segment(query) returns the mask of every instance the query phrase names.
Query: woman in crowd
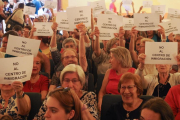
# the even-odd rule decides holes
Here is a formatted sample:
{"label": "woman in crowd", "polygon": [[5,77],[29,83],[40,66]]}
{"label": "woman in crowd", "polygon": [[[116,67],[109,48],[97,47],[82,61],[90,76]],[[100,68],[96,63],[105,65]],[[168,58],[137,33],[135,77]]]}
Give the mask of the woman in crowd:
{"label": "woman in crowd", "polygon": [[134,73],[135,71],[135,69],[130,67],[132,66],[132,63],[131,56],[129,52],[126,48],[122,47],[115,47],[117,48],[112,48],[110,51],[110,61],[112,68],[107,70],[107,71],[104,78],[99,94],[98,101],[98,108],[101,112],[101,107],[103,95],[108,94],[119,94],[118,89],[118,84],[121,77],[125,72],[129,72]]}
{"label": "woman in crowd", "polygon": [[24,92],[36,92],[41,93],[41,99],[43,100],[45,99],[48,92],[49,81],[48,77],[39,74],[42,67],[43,67],[44,63],[44,61],[42,56],[39,52],[35,58],[34,56],[33,66],[32,75],[31,73],[31,78],[30,80],[25,82],[23,89]]}
{"label": "woman in crowd", "polygon": [[[158,72],[158,76],[157,74],[151,74],[144,76],[143,74],[144,64],[146,56],[145,54],[140,54],[138,58],[139,62],[140,63],[136,72],[140,77],[141,77],[144,89],[147,89],[147,95],[157,96],[158,97],[162,97],[166,96],[166,95],[171,87],[175,85],[180,84],[180,73],[176,73],[172,74],[170,72],[172,65],[166,64],[157,64],[156,67]],[[178,64],[180,60],[180,55],[178,55],[177,58]]]}
{"label": "woman in crowd", "polygon": [[168,104],[162,99],[157,97],[155,98],[153,98],[147,101],[142,107],[140,120],[174,120],[173,112],[172,111]]}
{"label": "woman in crowd", "polygon": [[180,120],[180,110],[179,112],[180,106],[180,85],[175,85],[177,86],[174,86],[169,90],[167,96],[166,94],[165,100],[169,105],[171,108],[175,117],[175,120]]}
{"label": "woman in crowd", "polygon": [[96,36],[96,39],[94,45],[94,51],[92,55],[92,58],[94,62],[97,67],[97,74],[105,74],[108,69],[111,68],[111,64],[109,63],[110,55],[110,50],[111,48],[115,48],[120,45],[121,46],[125,46],[125,43],[120,44],[122,43],[119,41],[123,41],[124,40],[123,38],[125,37],[123,37],[125,33],[124,32],[123,28],[122,27],[120,28],[119,39],[115,37],[116,38],[114,38],[109,41],[108,40],[107,47],[106,45],[105,47],[106,43],[107,42],[103,41],[104,48],[107,48],[105,49],[100,49],[100,45],[99,36],[100,33],[98,27],[95,27],[95,32],[92,34]]}
{"label": "woman in crowd", "polygon": [[31,105],[29,96],[25,94],[24,93],[22,89],[23,89],[23,84],[21,82],[17,81],[16,81],[11,84],[0,84],[1,93],[0,98],[0,114],[3,115],[10,115],[13,119],[14,120],[22,120],[26,119],[31,108]]}
{"label": "woman in crowd", "polygon": [[77,95],[73,90],[69,88],[65,88],[61,87],[49,93],[46,104],[47,109],[45,115],[43,116],[47,119],[45,120],[82,120],[81,115],[81,104],[79,99]]}
{"label": "woman in crowd", "polygon": [[122,99],[122,101],[114,104],[108,110],[106,115],[107,119],[112,120],[117,120],[134,119],[139,119],[140,115],[140,110],[142,106],[143,103],[144,105],[145,100],[141,99],[140,98],[141,94],[142,96],[143,89],[141,81],[139,76],[135,74],[127,72],[128,73],[123,74],[119,82],[118,87],[118,91],[121,95]]}
{"label": "woman in crowd", "polygon": [[[86,111],[83,112],[86,112],[86,117],[90,118],[90,120],[97,120],[98,118],[97,107],[96,94],[93,92],[89,92],[82,90],[83,87],[85,83],[85,76],[84,72],[80,66],[79,65],[72,64],[68,65],[61,71],[60,80],[62,87],[68,87],[75,91],[75,92],[79,98],[82,102],[82,103],[86,105],[87,107]],[[46,103],[46,99],[43,103],[43,104],[40,109],[38,114],[36,115],[34,119],[40,120],[44,120],[44,116],[46,109],[45,105]]]}

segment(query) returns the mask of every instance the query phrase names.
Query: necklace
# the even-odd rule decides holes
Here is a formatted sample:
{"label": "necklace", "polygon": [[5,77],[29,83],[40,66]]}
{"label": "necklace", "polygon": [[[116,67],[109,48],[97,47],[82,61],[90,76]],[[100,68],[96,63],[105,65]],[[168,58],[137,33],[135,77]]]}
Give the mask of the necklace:
{"label": "necklace", "polygon": [[35,84],[35,83],[32,84],[31,82],[30,87],[31,92],[32,91]]}
{"label": "necklace", "polygon": [[126,117],[129,118],[129,115],[131,111],[127,111]]}

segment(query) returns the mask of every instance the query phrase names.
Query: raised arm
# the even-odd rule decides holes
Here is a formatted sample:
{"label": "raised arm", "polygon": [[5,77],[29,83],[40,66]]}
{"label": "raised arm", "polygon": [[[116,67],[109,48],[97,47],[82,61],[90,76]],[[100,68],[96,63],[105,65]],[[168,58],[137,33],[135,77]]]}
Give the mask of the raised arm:
{"label": "raised arm", "polygon": [[140,10],[136,13],[140,13],[142,11],[143,7],[142,5],[139,9]]}
{"label": "raised arm", "polygon": [[17,102],[16,100],[18,109],[18,114],[23,115],[24,116],[29,114],[31,107],[30,99],[29,96],[25,94],[26,95],[22,95],[24,94],[22,90],[23,88],[23,84],[19,81],[15,81],[11,84],[12,86],[12,87],[16,93],[16,96],[17,100],[16,98]]}
{"label": "raised arm", "polygon": [[134,62],[137,68],[139,63],[138,60],[138,56],[135,50],[135,46],[134,48],[135,44],[135,40],[137,39],[137,30],[134,29],[137,27],[134,26],[131,30],[131,38],[129,46],[129,50],[133,61],[133,64]]}
{"label": "raised arm", "polygon": [[95,31],[93,33],[96,37],[94,44],[94,52],[97,58],[98,57],[99,57],[101,53],[100,48],[99,35],[100,33],[98,27],[95,27]]}
{"label": "raised arm", "polygon": [[135,13],[134,2],[132,2],[133,13]]}
{"label": "raised arm", "polygon": [[122,5],[123,3],[121,1],[120,6],[119,14],[122,15]]}
{"label": "raised arm", "polygon": [[86,55],[85,42],[84,38],[86,35],[86,26],[84,24],[80,24],[78,27],[80,33],[80,37],[79,50],[79,61],[80,65],[86,73],[87,70],[87,62]]}
{"label": "raised arm", "polygon": [[166,38],[165,31],[163,27],[164,26],[158,25],[160,28],[159,30],[158,28],[158,36],[161,37],[161,41],[164,42],[166,42]]}
{"label": "raised arm", "polygon": [[170,33],[168,37],[169,42],[174,42],[174,34],[172,33]]}
{"label": "raised arm", "polygon": [[122,26],[121,28],[120,26],[119,33],[119,42],[121,47],[125,47],[125,42],[124,37],[125,31]]}

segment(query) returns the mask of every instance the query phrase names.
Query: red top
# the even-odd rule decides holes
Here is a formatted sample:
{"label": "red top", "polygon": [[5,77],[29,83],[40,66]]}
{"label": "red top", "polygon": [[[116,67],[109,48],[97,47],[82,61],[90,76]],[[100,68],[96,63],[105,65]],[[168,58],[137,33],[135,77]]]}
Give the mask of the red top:
{"label": "red top", "polygon": [[113,10],[113,12],[117,13],[116,7],[114,3],[111,3],[109,7],[110,10],[114,9]]}
{"label": "red top", "polygon": [[[109,75],[108,79],[108,83],[106,87],[106,93],[109,94],[120,94],[118,91],[118,84],[120,79],[123,74],[118,75],[116,74],[116,70],[111,69]],[[135,70],[137,69],[133,68],[130,68],[127,72],[135,73]]]}
{"label": "red top", "polygon": [[171,108],[175,117],[175,120],[180,120],[180,85],[175,85],[177,86],[173,86],[169,91],[165,98],[165,100],[169,105]]}
{"label": "red top", "polygon": [[41,93],[41,91],[48,91],[49,81],[48,77],[44,76],[45,75],[40,75],[39,80],[35,83],[31,83],[30,81],[26,81],[25,86],[24,84],[23,91],[26,92],[34,92]]}

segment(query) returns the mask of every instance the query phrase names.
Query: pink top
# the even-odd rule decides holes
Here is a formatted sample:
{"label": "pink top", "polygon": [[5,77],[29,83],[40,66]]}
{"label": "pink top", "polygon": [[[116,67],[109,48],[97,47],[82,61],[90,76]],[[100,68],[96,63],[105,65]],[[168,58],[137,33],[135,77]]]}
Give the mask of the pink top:
{"label": "pink top", "polygon": [[49,84],[49,80],[48,77],[44,76],[45,75],[40,75],[39,80],[35,83],[32,84],[30,81],[26,81],[25,86],[24,84],[23,91],[26,92],[34,92],[41,93],[41,91],[48,91]]}
{"label": "pink top", "polygon": [[110,10],[114,9],[113,10],[113,12],[117,13],[116,7],[114,3],[111,3],[109,7]]}
{"label": "pink top", "polygon": [[[118,84],[120,79],[123,74],[118,75],[116,74],[116,70],[111,69],[109,74],[108,83],[106,87],[106,93],[109,94],[120,94],[118,91]],[[130,68],[127,72],[135,73],[135,70],[137,69],[133,68]]]}
{"label": "pink top", "polygon": [[175,120],[180,120],[180,85],[175,85],[177,86],[174,86],[169,90],[167,96],[166,94],[165,100],[169,105],[171,108],[175,117]]}

